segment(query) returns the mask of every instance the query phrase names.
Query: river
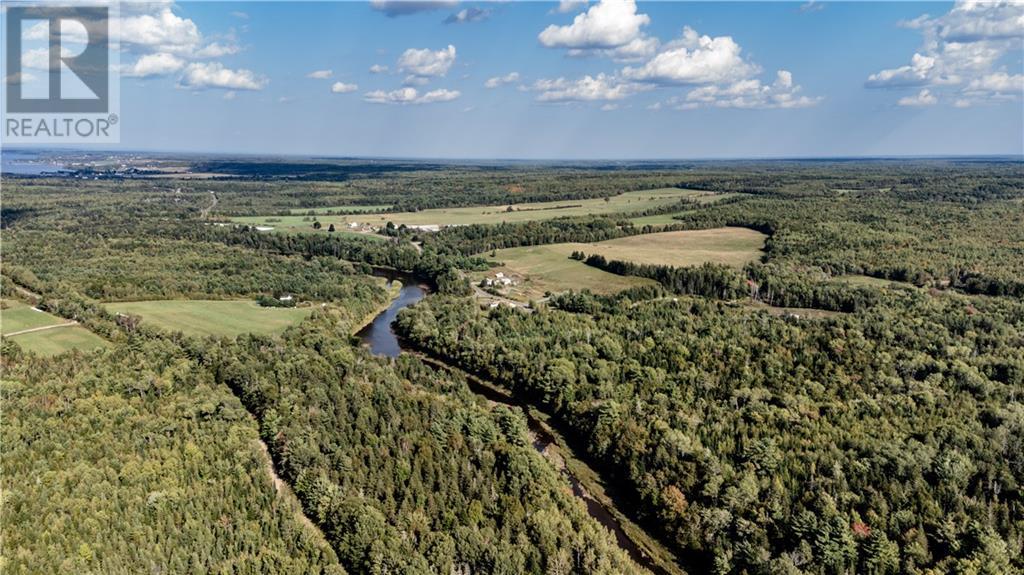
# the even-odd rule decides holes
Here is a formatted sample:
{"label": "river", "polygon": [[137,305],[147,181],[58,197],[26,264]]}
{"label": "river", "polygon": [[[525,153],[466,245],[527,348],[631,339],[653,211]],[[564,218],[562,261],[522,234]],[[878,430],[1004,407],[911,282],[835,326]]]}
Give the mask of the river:
{"label": "river", "polygon": [[[431,292],[426,285],[410,275],[395,271],[378,269],[374,274],[387,278],[389,287],[394,281],[402,281],[402,286],[399,294],[386,309],[375,317],[373,321],[360,330],[357,335],[375,356],[398,357],[403,351],[402,342],[394,332],[391,325],[400,310],[421,300]],[[560,471],[570,484],[574,495],[584,502],[589,515],[610,530],[614,535],[619,546],[638,564],[658,575],[668,575],[669,571],[658,564],[628,536],[615,516],[605,505],[588,494],[577,478],[561,465]],[[555,440],[542,423],[538,420],[519,402],[509,395],[448,364],[429,358],[424,358],[425,363],[441,370],[463,373],[471,391],[490,401],[520,409],[526,416],[535,449],[547,458],[547,449],[558,449]]]}

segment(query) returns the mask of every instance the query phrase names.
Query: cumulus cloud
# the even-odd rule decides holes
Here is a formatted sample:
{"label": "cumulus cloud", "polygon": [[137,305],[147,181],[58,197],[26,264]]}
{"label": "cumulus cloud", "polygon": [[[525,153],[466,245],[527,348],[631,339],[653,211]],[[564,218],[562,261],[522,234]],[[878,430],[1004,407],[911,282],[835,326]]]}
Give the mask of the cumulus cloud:
{"label": "cumulus cloud", "polygon": [[242,69],[235,70],[224,67],[220,62],[198,62],[189,64],[185,69],[184,73],[179,82],[180,87],[190,89],[201,89],[216,88],[232,90],[245,90],[250,91],[261,90],[268,82],[265,78],[258,76],[250,70]]}
{"label": "cumulus cloud", "polygon": [[188,54],[198,49],[202,38],[196,24],[190,19],[180,17],[175,14],[169,5],[163,5],[155,12],[122,16],[119,23],[119,39],[122,46],[157,50],[165,53]]}
{"label": "cumulus cloud", "polygon": [[142,56],[133,64],[122,68],[121,74],[130,77],[147,77],[177,73],[185,67],[185,61],[171,54],[163,53],[156,53]]}
{"label": "cumulus cloud", "polygon": [[333,70],[329,69],[323,70],[316,70],[309,73],[306,77],[312,79],[327,79],[331,78],[333,74]]}
{"label": "cumulus cloud", "polygon": [[388,72],[389,69],[388,66],[376,64],[373,64],[369,69],[370,72],[374,74],[380,74]]}
{"label": "cumulus cloud", "polygon": [[587,75],[580,79],[570,80],[561,77],[556,79],[542,79],[535,82],[529,89],[538,92],[537,100],[541,102],[560,103],[568,102],[611,101],[621,100],[648,87],[640,84],[625,82],[616,77],[602,73],[595,76]]}
{"label": "cumulus cloud", "polygon": [[345,83],[339,81],[332,84],[331,88],[331,92],[341,94],[354,92],[359,89],[357,84],[351,83]]}
{"label": "cumulus cloud", "polygon": [[370,5],[372,9],[383,13],[392,18],[424,12],[434,11],[439,9],[450,8],[456,5],[458,1],[452,0],[442,0],[438,1],[422,0],[371,0]]}
{"label": "cumulus cloud", "polygon": [[453,64],[456,58],[456,47],[448,44],[447,48],[436,51],[428,49],[407,49],[400,57],[398,61],[398,69],[410,75],[424,78],[445,76]]}
{"label": "cumulus cloud", "polygon": [[968,92],[978,91],[996,93],[1005,93],[1010,94],[1024,92],[1024,75],[1020,74],[1011,75],[1005,72],[989,74],[975,79],[970,82],[967,88]]}
{"label": "cumulus cloud", "polygon": [[763,85],[759,79],[754,78],[737,81],[725,86],[715,85],[702,86],[689,92],[685,99],[690,108],[705,106],[725,108],[765,109],[776,108],[801,108],[815,105],[821,99],[798,95],[802,88],[793,83],[792,74],[785,70],[779,70],[773,83],[769,85]]}
{"label": "cumulus cloud", "polygon": [[519,72],[511,72],[511,73],[501,76],[489,78],[484,84],[486,88],[496,88],[500,86],[514,83],[519,81],[520,77]]}
{"label": "cumulus cloud", "polygon": [[451,15],[443,21],[447,24],[459,24],[484,21],[490,17],[491,11],[487,9],[483,9],[475,7],[470,7],[459,11]]}
{"label": "cumulus cloud", "polygon": [[681,39],[667,45],[665,49],[643,65],[635,68],[629,66],[623,70],[623,76],[635,80],[670,85],[691,85],[739,81],[759,72],[759,67],[744,60],[741,47],[729,36],[723,36],[712,38],[706,35],[701,36],[690,27],[685,27]]}
{"label": "cumulus cloud", "polygon": [[900,98],[898,101],[898,105],[903,106],[911,106],[918,107],[935,105],[937,101],[936,97],[926,88],[921,90],[917,95]]}
{"label": "cumulus cloud", "polygon": [[551,48],[564,48],[581,50],[588,49],[614,49],[630,43],[642,36],[641,29],[651,21],[647,14],[638,14],[635,0],[602,0],[587,11],[576,16],[572,24],[563,26],[550,25],[539,34],[538,39],[543,46]]}
{"label": "cumulus cloud", "polygon": [[438,102],[447,102],[457,99],[460,95],[459,91],[443,89],[434,90],[421,94],[416,88],[406,87],[390,91],[376,90],[364,94],[364,100],[371,103],[382,104],[422,104]]}
{"label": "cumulus cloud", "polygon": [[[176,14],[174,2],[169,1],[152,2],[126,2],[121,5],[118,20],[113,29],[113,36],[120,44],[123,62],[128,62],[120,67],[121,73],[127,77],[147,78],[156,76],[179,75],[178,86],[200,89],[215,88],[246,90],[261,89],[267,80],[247,70],[233,70],[214,60],[241,52],[232,35],[221,36],[219,40],[213,40],[202,33],[194,21]],[[46,25],[32,27],[27,33],[46,37]],[[71,29],[71,42],[76,41],[76,31]]]}
{"label": "cumulus cloud", "polygon": [[[1020,92],[1012,83],[1021,76],[1006,73],[1001,64],[1005,65],[1008,56],[1019,53],[1024,39],[1024,4],[1017,2],[984,2],[960,1],[946,14],[936,17],[925,15],[901,24],[907,28],[920,31],[923,41],[921,48],[912,55],[909,64],[882,70],[869,76],[865,83],[867,88],[929,88],[928,96],[936,101],[946,96],[953,98],[961,108],[973,101],[1001,99]],[[917,96],[904,98],[899,102],[920,100],[920,91]]]}

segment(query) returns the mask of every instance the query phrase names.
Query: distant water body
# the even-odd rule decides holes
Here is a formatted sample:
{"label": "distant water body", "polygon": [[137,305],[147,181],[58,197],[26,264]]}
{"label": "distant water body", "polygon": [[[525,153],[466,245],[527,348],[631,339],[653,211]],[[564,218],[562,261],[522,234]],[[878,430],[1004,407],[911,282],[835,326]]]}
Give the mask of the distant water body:
{"label": "distant water body", "polygon": [[0,172],[7,174],[22,175],[38,175],[55,174],[65,170],[61,164],[53,162],[49,157],[25,152],[12,152],[4,151],[0,157]]}

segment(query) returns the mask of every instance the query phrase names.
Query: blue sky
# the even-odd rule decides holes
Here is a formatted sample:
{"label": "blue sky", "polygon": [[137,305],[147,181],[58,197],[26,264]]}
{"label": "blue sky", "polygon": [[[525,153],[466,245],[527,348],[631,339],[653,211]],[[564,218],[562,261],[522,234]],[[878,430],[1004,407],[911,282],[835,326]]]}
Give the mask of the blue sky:
{"label": "blue sky", "polygon": [[601,3],[431,3],[416,5],[379,0],[371,3],[189,2],[130,7],[122,13],[121,148],[154,150],[448,158],[668,158],[1003,154],[1024,154],[1022,47],[1024,6],[938,3],[705,3],[608,1]]}

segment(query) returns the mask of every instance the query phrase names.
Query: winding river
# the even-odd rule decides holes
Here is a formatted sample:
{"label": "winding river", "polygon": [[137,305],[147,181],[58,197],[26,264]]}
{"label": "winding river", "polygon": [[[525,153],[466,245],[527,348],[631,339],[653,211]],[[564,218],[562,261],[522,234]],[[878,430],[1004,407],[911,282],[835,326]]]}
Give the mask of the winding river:
{"label": "winding river", "polygon": [[[400,310],[421,300],[430,293],[428,286],[408,274],[391,270],[377,269],[374,274],[387,278],[389,288],[394,281],[400,281],[402,286],[398,295],[389,306],[356,334],[375,356],[398,357],[403,351],[402,343],[392,328],[392,324]],[[613,532],[619,546],[638,564],[659,575],[669,575],[670,571],[658,564],[626,534],[616,517],[605,505],[588,494],[578,479],[562,465],[560,471],[570,483],[573,494],[583,501],[590,516]],[[439,369],[463,374],[471,390],[489,401],[499,403],[522,410],[527,418],[534,448],[543,455],[550,448],[557,448],[555,440],[543,425],[519,402],[510,396],[485,384],[473,376],[445,363],[429,358],[424,358],[425,363]]]}

